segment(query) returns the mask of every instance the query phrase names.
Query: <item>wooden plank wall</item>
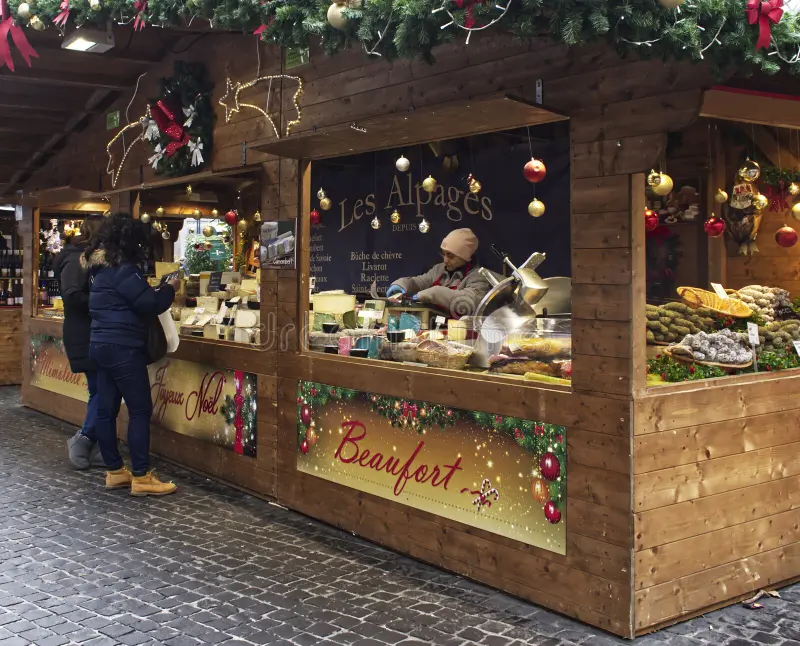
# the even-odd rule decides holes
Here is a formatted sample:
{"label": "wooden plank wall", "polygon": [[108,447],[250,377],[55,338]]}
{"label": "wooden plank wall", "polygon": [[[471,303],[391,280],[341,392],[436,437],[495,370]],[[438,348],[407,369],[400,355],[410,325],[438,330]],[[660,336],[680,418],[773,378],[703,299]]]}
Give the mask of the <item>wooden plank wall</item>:
{"label": "wooden plank wall", "polygon": [[[206,472],[269,496],[272,485],[254,488],[261,480],[273,482],[278,502],[429,562],[489,584],[623,636],[633,635],[632,406],[637,379],[634,311],[644,297],[634,287],[642,250],[631,243],[640,233],[633,219],[640,211],[644,187],[630,176],[647,171],[665,151],[666,131],[685,127],[696,117],[703,87],[711,83],[705,67],[621,58],[605,45],[571,48],[542,39],[522,44],[494,33],[440,48],[435,66],[418,61],[368,61],[359,49],[328,59],[315,47],[309,63],[290,72],[303,77],[302,120],[297,132],[503,91],[532,98],[536,79],[544,81],[545,107],[571,118],[573,280],[575,284],[573,392],[540,388],[503,379],[483,380],[458,375],[445,379],[434,373],[362,361],[306,355],[299,351],[307,304],[308,254],[308,167],[245,149],[245,163],[263,163],[262,216],[273,220],[301,216],[300,268],[262,274],[262,312],[267,350],[258,355],[257,373],[273,378],[259,396],[259,451],[274,448],[274,472],[267,465],[248,472],[215,456],[203,463]],[[379,389],[389,395],[430,399],[438,403],[471,408],[474,401],[491,401],[491,412],[566,425],[568,442],[567,556],[560,556],[323,481],[296,471],[295,415],[297,379],[311,379],[359,389]],[[210,35],[180,58],[206,61],[217,83],[213,99],[219,117],[212,160],[214,169],[236,168],[242,164],[242,144],[269,137],[264,117],[244,111],[226,125],[216,101],[223,94],[225,75],[238,79],[257,75],[256,42],[251,36]],[[96,190],[106,164],[104,123],[93,124],[33,179],[32,187],[68,185]],[[134,151],[119,185],[134,185],[151,178],[144,149]],[[206,444],[183,453],[184,442],[157,434],[153,446],[180,461],[209,449]],[[130,117],[136,118],[139,99],[156,94],[156,78],[169,72],[170,60],[145,78]],[[278,73],[282,65],[278,50],[261,45],[260,74]],[[271,100],[281,102],[281,123],[295,115],[288,104],[293,86],[272,87]],[[267,85],[252,89],[248,101],[266,103]],[[117,103],[124,113],[130,94]],[[224,350],[213,359],[225,363]]]}
{"label": "wooden plank wall", "polygon": [[18,385],[22,383],[22,313],[20,308],[1,308],[0,313],[0,386],[9,385]]}
{"label": "wooden plank wall", "polygon": [[708,381],[678,392],[648,396],[636,402],[634,447],[635,575],[636,633],[641,633],[737,598],[800,576],[800,408],[796,397],[800,376],[756,375]]}

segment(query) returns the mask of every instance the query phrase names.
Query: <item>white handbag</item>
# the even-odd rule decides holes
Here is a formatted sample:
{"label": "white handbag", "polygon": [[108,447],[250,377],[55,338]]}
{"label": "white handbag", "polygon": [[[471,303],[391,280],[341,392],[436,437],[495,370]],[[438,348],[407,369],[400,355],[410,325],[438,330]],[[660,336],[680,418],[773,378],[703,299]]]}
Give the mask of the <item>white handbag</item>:
{"label": "white handbag", "polygon": [[167,310],[159,315],[158,318],[164,332],[167,344],[167,353],[174,353],[178,348],[180,340],[177,329],[170,310]]}

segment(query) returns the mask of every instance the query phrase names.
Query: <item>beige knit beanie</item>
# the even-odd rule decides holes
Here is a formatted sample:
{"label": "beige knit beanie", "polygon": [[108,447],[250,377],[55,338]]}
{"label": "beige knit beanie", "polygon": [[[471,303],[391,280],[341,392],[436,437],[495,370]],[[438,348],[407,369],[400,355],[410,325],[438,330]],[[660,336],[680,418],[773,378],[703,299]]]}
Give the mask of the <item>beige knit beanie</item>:
{"label": "beige knit beanie", "polygon": [[460,258],[467,261],[471,260],[478,248],[479,243],[477,238],[470,228],[462,228],[451,231],[443,240],[441,244],[441,249],[451,253]]}

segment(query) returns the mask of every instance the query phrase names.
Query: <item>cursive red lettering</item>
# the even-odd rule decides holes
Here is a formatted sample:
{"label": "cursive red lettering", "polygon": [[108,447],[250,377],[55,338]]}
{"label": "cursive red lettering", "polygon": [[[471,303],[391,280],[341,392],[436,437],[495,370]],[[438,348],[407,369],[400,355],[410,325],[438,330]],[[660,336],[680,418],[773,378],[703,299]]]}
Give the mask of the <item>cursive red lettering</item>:
{"label": "cursive red lettering", "polygon": [[[342,428],[347,430],[346,434],[339,446],[335,454],[335,458],[339,459],[344,463],[351,463],[357,460],[359,456],[358,442],[364,439],[366,435],[366,427],[361,423],[356,421],[342,423]],[[346,444],[352,444],[354,451],[352,457],[348,458],[342,457],[342,451]],[[362,429],[363,431],[359,437],[351,437],[355,429]]]}
{"label": "cursive red lettering", "polygon": [[190,421],[202,414],[217,415],[219,404],[226,381],[224,373],[220,371],[212,373],[206,373],[203,377],[199,389],[195,391],[190,392],[186,399],[186,403],[184,412],[187,420]]}
{"label": "cursive red lettering", "polygon": [[415,450],[403,466],[394,487],[394,494],[398,496],[402,493],[408,480],[414,477],[409,472],[412,464],[424,446],[424,441],[420,441]]}
{"label": "cursive red lettering", "polygon": [[445,469],[449,470],[443,478],[437,482],[435,478],[431,482],[432,486],[437,487],[443,484],[445,491],[448,487],[449,483],[456,471],[462,470],[461,464],[462,460],[461,457],[458,457],[454,465],[444,465]]}

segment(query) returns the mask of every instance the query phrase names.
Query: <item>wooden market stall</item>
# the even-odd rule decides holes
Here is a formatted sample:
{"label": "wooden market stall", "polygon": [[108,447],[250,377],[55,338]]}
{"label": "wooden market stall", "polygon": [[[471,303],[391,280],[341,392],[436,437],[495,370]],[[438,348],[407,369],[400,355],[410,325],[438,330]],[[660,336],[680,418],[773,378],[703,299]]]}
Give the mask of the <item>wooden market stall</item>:
{"label": "wooden market stall", "polygon": [[[260,177],[260,201],[246,212],[297,229],[297,267],[259,268],[260,337],[256,345],[185,337],[172,360],[202,367],[180,371],[172,391],[182,389],[180,374],[202,378],[223,371],[230,386],[247,374],[256,382],[255,454],[232,450],[230,441],[194,433],[192,420],[155,425],[153,450],[171,460],[418,558],[628,638],[800,576],[796,531],[797,463],[788,457],[798,443],[797,411],[791,395],[798,373],[743,375],[653,388],[647,385],[645,205],[648,172],[670,159],[669,134],[695,127],[714,81],[707,66],[622,57],[608,44],[571,47],[541,38],[526,43],[492,32],[437,48],[435,65],[417,60],[374,61],[358,48],[329,58],[316,46],[290,65],[285,52],[247,36],[208,33],[200,43],[163,59],[137,90],[123,93],[110,109],[144,108],[143,96],[158,95],[157,76],[169,75],[176,60],[205,64],[213,84],[214,130],[209,169],[191,177],[157,179],[150,165],[151,147],[133,147],[114,187],[103,173],[108,163],[106,123],[93,122],[24,184],[30,193],[24,267],[35,267],[41,214],[64,197],[48,198],[47,187],[69,186],[91,200],[103,198],[141,218],[148,191],[249,171]],[[564,146],[566,195],[540,219],[566,240],[569,258],[562,257],[571,281],[571,381],[559,383],[317,352],[309,342],[311,277],[319,254],[311,215],[331,193],[336,207],[323,223],[338,228],[341,200],[358,198],[331,181],[320,198],[317,170],[359,155],[366,160],[362,194],[377,190],[379,157],[409,150],[413,181],[423,181],[416,155],[430,145],[451,157],[443,143],[499,133],[518,138],[524,159],[536,135]],[[457,463],[446,445],[435,449],[436,469],[382,464],[410,493],[400,498],[386,482],[355,477],[348,467],[380,468],[374,452],[415,455],[416,437],[434,447],[440,420],[445,438],[460,442]],[[24,353],[23,403],[76,424],[82,416],[81,390],[42,386],[40,365]],[[24,346],[44,340],[51,357],[58,354],[59,323],[24,308]],[[230,83],[284,75],[256,85],[247,103],[267,108],[230,111]],[[498,474],[489,484],[502,498],[483,488],[484,474],[469,454],[497,447]],[[356,417],[378,430],[370,459],[348,425]],[[692,275],[699,281],[718,276],[722,252],[712,244],[702,252],[708,266]],[[346,466],[328,470],[320,455]],[[505,211],[502,226],[512,226],[516,215]],[[72,380],[60,367],[51,375]],[[504,463],[503,451],[519,462]]]}

